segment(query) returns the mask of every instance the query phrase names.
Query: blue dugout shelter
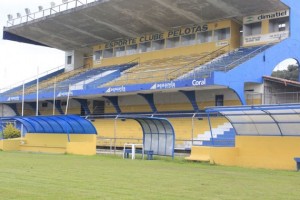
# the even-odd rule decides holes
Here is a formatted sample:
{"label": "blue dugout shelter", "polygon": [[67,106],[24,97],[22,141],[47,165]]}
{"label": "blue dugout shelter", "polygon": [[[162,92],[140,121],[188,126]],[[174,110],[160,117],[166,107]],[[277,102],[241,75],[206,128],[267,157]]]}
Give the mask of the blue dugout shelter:
{"label": "blue dugout shelter", "polygon": [[18,126],[22,124],[24,128],[24,132],[35,134],[34,133],[44,134],[42,133],[49,134],[97,134],[96,130],[92,123],[88,120],[75,115],[61,115],[57,116],[28,116],[20,117],[18,116],[6,118],[1,118],[2,122],[11,121],[16,121]]}
{"label": "blue dugout shelter", "polygon": [[250,106],[226,107],[217,107],[207,108],[206,111],[209,115],[213,113],[219,113],[226,117],[231,124],[234,128],[237,135],[254,136],[300,136],[300,104],[286,104],[284,105],[272,105]]}
{"label": "blue dugout shelter", "polygon": [[117,118],[122,119],[132,119],[136,121],[141,125],[143,132],[143,142],[144,150],[147,151],[153,151],[154,156],[155,155],[170,156],[174,157],[175,138],[175,134],[174,129],[172,125],[167,119],[161,118],[150,117],[128,116],[120,116]]}

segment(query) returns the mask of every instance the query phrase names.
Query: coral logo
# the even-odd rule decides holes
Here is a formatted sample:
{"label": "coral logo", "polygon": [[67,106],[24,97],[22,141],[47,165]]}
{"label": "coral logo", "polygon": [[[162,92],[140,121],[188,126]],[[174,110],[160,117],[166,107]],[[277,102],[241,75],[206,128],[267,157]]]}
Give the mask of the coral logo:
{"label": "coral logo", "polygon": [[193,86],[201,86],[206,85],[206,78],[202,80],[193,80],[192,83]]}

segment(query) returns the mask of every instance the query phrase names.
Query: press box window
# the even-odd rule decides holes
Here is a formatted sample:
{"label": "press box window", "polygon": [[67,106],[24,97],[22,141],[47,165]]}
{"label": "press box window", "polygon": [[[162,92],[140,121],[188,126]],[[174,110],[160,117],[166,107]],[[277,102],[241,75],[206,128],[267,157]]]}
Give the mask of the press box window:
{"label": "press box window", "polygon": [[212,31],[209,31],[205,32],[201,32],[197,34],[197,38],[198,38],[197,40],[201,43],[205,43],[212,42]]}
{"label": "press box window", "polygon": [[151,42],[146,42],[144,43],[140,43],[139,46],[139,53],[146,52],[148,52],[152,50],[151,46]]}
{"label": "press box window", "polygon": [[186,46],[195,44],[195,34],[190,34],[192,35],[186,35],[181,37],[181,45]]}
{"label": "press box window", "polygon": [[286,18],[274,19],[270,20],[269,23],[269,31],[270,33],[273,32],[288,31],[289,29],[289,19],[288,17],[284,17]]}
{"label": "press box window", "polygon": [[261,22],[256,22],[258,23],[246,24],[244,27],[244,32],[245,36],[260,35],[261,33]]}
{"label": "press box window", "polygon": [[72,56],[70,55],[71,56],[67,56],[67,63],[68,65],[72,64]]}
{"label": "press box window", "polygon": [[126,55],[132,55],[137,53],[137,44],[133,45],[130,45],[126,47]]}
{"label": "press box window", "polygon": [[113,49],[105,49],[103,54],[103,58],[108,58],[113,57]]}
{"label": "press box window", "polygon": [[161,40],[154,41],[153,40],[152,45],[153,50],[159,50],[164,48],[165,44],[165,40],[163,39]]}
{"label": "press box window", "polygon": [[230,37],[230,28],[225,28],[223,29],[215,30],[214,35],[214,40],[216,41],[229,39]]}
{"label": "press box window", "polygon": [[180,37],[173,37],[175,38],[171,38],[167,39],[167,42],[166,47],[169,48],[174,48],[180,46]]}
{"label": "press box window", "polygon": [[215,98],[215,106],[224,106],[224,95],[216,95]]}
{"label": "press box window", "polygon": [[100,51],[95,51],[94,54],[94,61],[100,61],[102,58],[102,50],[98,50]]}
{"label": "press box window", "polygon": [[121,47],[119,47],[115,48],[115,49],[114,53],[115,52],[114,56],[118,57],[123,56],[125,56],[125,46]]}

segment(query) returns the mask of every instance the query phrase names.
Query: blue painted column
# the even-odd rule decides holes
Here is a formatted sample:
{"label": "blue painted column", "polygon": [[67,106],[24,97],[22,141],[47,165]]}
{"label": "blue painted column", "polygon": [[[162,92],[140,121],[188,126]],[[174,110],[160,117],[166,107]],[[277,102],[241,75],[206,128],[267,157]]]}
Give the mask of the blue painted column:
{"label": "blue painted column", "polygon": [[102,96],[111,102],[115,109],[118,115],[119,114],[121,113],[121,110],[119,106],[118,100],[118,96]]}
{"label": "blue painted column", "polygon": [[[24,102],[31,107],[34,112],[35,112],[37,108],[36,109],[36,105],[37,107],[36,102]],[[38,115],[41,115],[40,112],[41,111],[38,111]]]}
{"label": "blue painted column", "polygon": [[142,93],[138,94],[140,96],[144,98],[147,102],[151,109],[153,113],[156,113],[157,111],[157,109],[155,105],[154,100],[153,94],[140,94]]}
{"label": "blue painted column", "polygon": [[85,114],[86,115],[90,115],[91,113],[91,112],[88,106],[88,102],[87,99],[83,99],[73,98],[75,100],[80,103],[80,104],[84,110]]}
{"label": "blue painted column", "polygon": [[195,112],[198,112],[199,110],[199,108],[197,104],[195,91],[179,91],[186,96],[191,104]]}
{"label": "blue painted column", "polygon": [[15,103],[11,104],[3,104],[8,106],[17,114],[15,115],[20,116],[20,114],[17,109],[17,104]]}
{"label": "blue painted column", "polygon": [[[64,112],[61,106],[61,100],[56,100],[55,103],[55,108],[58,110],[59,114],[64,115]],[[47,101],[53,104],[53,100],[49,100]]]}

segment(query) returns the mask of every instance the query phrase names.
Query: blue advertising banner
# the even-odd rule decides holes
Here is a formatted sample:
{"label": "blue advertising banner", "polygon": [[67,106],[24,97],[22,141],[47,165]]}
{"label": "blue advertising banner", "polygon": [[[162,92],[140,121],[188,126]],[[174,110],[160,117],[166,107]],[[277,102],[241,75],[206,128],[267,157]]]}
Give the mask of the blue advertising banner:
{"label": "blue advertising banner", "polygon": [[[82,97],[90,95],[98,95],[115,94],[131,92],[147,91],[151,91],[155,92],[155,91],[172,89],[189,88],[193,87],[194,88],[212,85],[214,84],[213,76],[208,78],[198,79],[189,79],[173,81],[163,82],[150,83],[131,85],[118,86],[99,88],[88,89],[78,90],[74,90],[70,91],[70,97]],[[22,95],[17,96],[0,96],[0,102],[4,103],[11,102],[22,102]],[[39,92],[39,100],[50,100],[54,98],[54,92]],[[36,93],[31,94],[25,95],[24,100],[27,101],[36,101]],[[58,91],[55,98],[63,98],[68,96],[68,90],[64,91]]]}

